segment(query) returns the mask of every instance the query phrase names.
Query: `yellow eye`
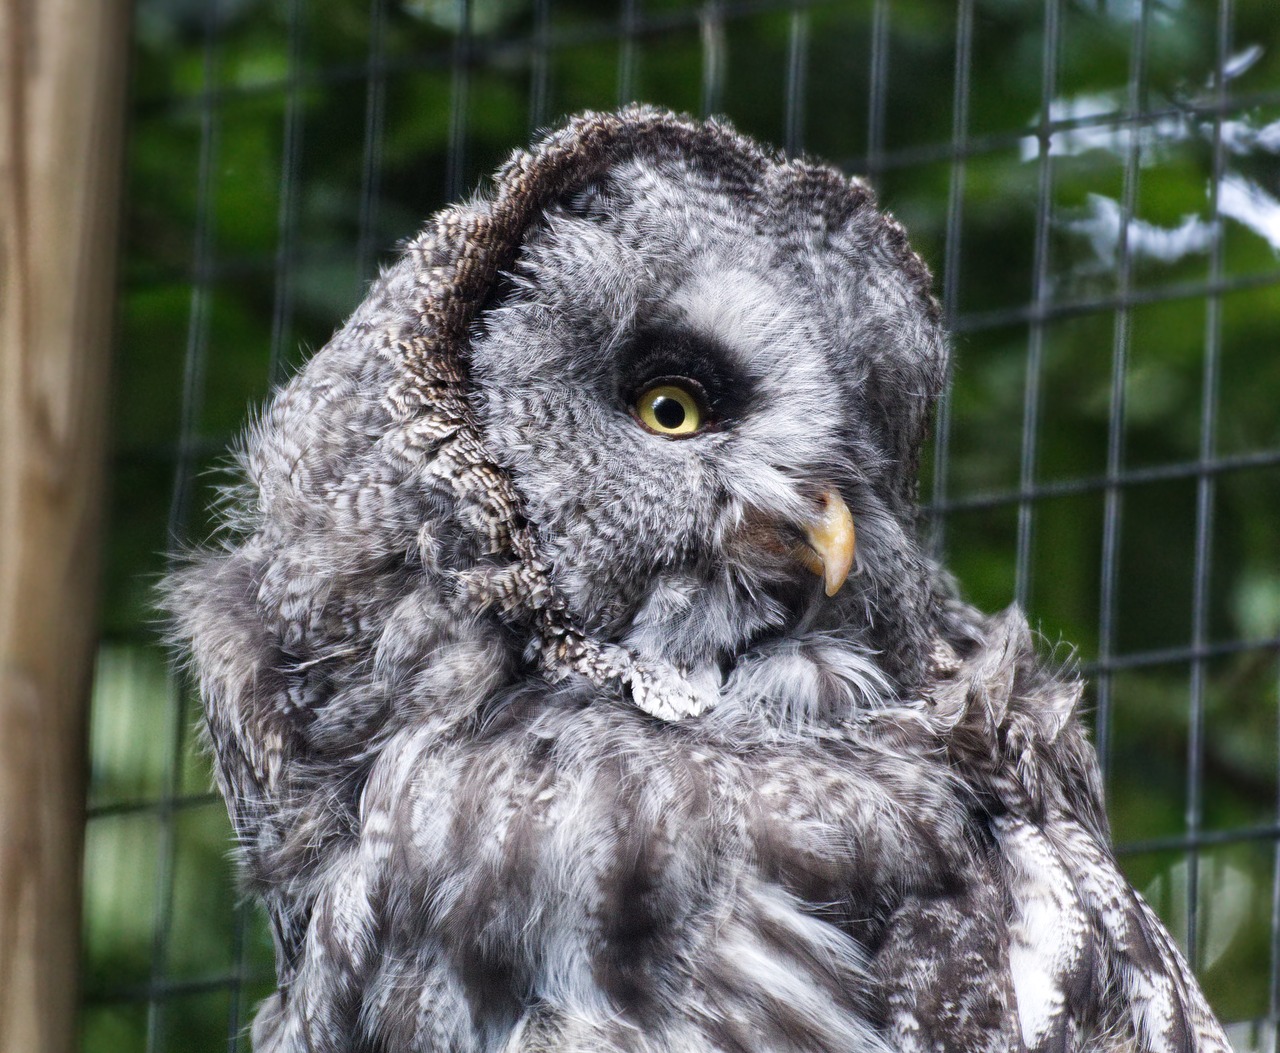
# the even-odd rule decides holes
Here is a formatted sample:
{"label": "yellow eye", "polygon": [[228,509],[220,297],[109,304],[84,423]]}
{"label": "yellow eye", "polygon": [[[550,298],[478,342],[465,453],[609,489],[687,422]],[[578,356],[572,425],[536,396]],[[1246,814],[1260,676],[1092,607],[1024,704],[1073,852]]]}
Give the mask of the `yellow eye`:
{"label": "yellow eye", "polygon": [[704,424],[704,413],[698,397],[684,386],[665,380],[644,390],[637,398],[634,405],[634,412],[644,426],[657,434],[672,437],[685,437],[697,433]]}

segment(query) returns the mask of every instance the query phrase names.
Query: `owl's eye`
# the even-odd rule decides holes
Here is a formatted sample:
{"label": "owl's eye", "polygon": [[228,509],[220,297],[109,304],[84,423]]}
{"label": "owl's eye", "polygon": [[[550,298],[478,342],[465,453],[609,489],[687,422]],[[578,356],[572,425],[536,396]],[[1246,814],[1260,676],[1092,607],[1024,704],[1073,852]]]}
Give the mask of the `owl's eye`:
{"label": "owl's eye", "polygon": [[672,438],[682,438],[696,434],[702,429],[707,419],[706,398],[701,386],[689,378],[662,378],[648,386],[635,398],[632,409],[634,414],[644,427],[656,434]]}

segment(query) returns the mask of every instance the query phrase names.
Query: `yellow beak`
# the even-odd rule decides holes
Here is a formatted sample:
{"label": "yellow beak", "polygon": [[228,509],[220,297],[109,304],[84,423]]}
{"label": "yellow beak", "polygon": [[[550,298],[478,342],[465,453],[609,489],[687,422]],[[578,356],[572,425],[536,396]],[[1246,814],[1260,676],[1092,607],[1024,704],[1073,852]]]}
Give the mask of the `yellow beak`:
{"label": "yellow beak", "polygon": [[816,518],[803,527],[807,544],[799,548],[797,556],[806,568],[824,579],[826,596],[834,596],[846,581],[854,562],[856,537],[852,515],[839,494],[833,490],[826,490],[821,497],[821,507]]}

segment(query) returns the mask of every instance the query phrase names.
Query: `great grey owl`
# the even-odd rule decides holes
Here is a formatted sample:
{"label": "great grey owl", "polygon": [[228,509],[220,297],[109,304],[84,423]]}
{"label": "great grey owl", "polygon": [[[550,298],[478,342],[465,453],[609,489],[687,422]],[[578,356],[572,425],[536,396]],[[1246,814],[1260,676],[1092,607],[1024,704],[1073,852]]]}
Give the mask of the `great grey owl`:
{"label": "great grey owl", "polygon": [[279,985],[252,1027],[258,1053],[933,1051],[1226,1051],[1226,1041],[1169,935],[1119,873],[1110,850],[1095,758],[1076,715],[1081,685],[1039,658],[1021,613],[985,617],[962,603],[915,533],[917,456],[945,373],[947,343],[926,267],[864,185],[831,168],[780,157],[728,128],[641,107],[579,117],[503,166],[488,194],[442,213],[379,278],[348,323],[276,396],[246,437],[223,545],[193,557],[167,584],[175,638],[190,653],[246,879],[274,925]]}

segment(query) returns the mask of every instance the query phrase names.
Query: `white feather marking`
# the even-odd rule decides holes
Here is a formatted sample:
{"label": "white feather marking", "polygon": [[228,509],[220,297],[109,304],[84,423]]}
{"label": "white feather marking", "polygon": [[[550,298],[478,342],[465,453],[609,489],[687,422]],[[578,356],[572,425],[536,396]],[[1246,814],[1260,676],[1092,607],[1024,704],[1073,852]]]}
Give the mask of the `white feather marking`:
{"label": "white feather marking", "polygon": [[1009,887],[1014,909],[1010,946],[1010,966],[1023,1040],[1028,1049],[1038,1049],[1067,1023],[1066,992],[1083,961],[1088,942],[1088,923],[1069,875],[1045,835],[1024,820],[1008,815],[992,820],[1002,854],[1010,873]]}
{"label": "white feather marking", "polygon": [[[869,1053],[890,1053],[889,1048],[866,1020],[836,1005],[820,983],[797,962],[779,958],[775,950],[761,946],[756,927],[748,918],[746,924],[728,924],[721,930],[719,952],[735,977],[743,986],[738,995],[753,1002],[752,987],[798,1014],[829,1049],[857,1049]],[[813,956],[829,974],[849,989],[865,979],[865,962],[860,948],[836,928],[800,911],[797,901],[776,886],[762,885],[743,896],[743,907],[755,908],[774,926],[788,930],[790,945]]]}

